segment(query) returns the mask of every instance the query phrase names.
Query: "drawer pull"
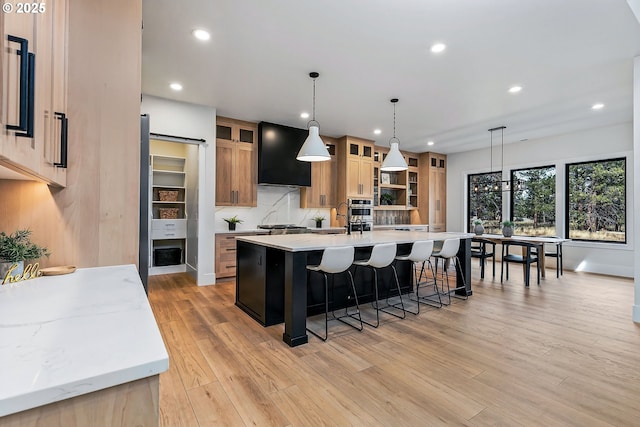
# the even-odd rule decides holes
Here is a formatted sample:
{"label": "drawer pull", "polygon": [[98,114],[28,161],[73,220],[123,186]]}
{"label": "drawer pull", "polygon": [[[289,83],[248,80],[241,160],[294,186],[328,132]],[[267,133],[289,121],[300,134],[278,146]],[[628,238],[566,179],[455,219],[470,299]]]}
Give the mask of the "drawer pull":
{"label": "drawer pull", "polygon": [[226,251],[236,251],[236,248],[226,248]]}
{"label": "drawer pull", "polygon": [[235,269],[236,266],[234,265],[229,265],[224,268],[230,269],[233,268]]}

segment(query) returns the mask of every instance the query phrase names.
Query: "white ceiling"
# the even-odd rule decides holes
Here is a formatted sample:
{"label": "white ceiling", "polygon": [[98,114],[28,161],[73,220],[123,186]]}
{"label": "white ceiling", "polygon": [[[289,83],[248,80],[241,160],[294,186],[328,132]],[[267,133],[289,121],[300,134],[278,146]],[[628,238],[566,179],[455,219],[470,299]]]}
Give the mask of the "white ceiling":
{"label": "white ceiling", "polygon": [[[253,121],[268,121],[303,128],[308,121],[299,117],[301,111],[311,111],[312,81],[307,74],[313,70],[321,73],[317,81],[316,115],[322,134],[332,136],[353,135],[372,139],[385,146],[393,133],[393,108],[389,100],[397,96],[397,132],[401,148],[413,151],[458,152],[490,145],[488,128],[504,125],[506,143],[632,120],[633,57],[640,55],[640,25],[625,0],[187,0],[143,0],[143,93],[216,107],[218,114]],[[190,33],[195,28],[207,29],[213,37],[207,42],[196,41]],[[430,45],[443,41],[448,47],[442,54],[431,54]],[[176,80],[185,87],[181,92],[173,92],[168,85]],[[520,94],[508,94],[508,87],[517,84],[524,86]],[[602,110],[592,111],[591,105],[598,102],[606,104]],[[425,146],[428,139],[436,141],[433,149]],[[374,136],[373,128],[382,128],[382,135]]]}

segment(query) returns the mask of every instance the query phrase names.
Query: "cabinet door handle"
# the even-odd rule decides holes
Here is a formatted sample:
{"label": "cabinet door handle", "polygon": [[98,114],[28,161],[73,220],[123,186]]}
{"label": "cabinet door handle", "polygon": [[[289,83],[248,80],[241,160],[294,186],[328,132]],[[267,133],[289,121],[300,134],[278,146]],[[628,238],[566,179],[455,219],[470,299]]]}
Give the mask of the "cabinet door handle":
{"label": "cabinet door handle", "polygon": [[33,118],[34,108],[33,103],[34,99],[35,67],[35,55],[28,52],[28,40],[16,36],[8,35],[8,42],[19,43],[20,47],[16,54],[20,57],[19,76],[19,123],[16,125],[7,124],[5,129],[23,133],[16,133],[16,136],[33,137]]}
{"label": "cabinet door handle", "polygon": [[60,152],[60,162],[55,162],[54,166],[63,168],[67,168],[68,146],[68,119],[64,113],[55,112],[54,114],[61,122]]}
{"label": "cabinet door handle", "polygon": [[438,210],[439,212],[440,208],[440,200],[436,200],[436,210]]}

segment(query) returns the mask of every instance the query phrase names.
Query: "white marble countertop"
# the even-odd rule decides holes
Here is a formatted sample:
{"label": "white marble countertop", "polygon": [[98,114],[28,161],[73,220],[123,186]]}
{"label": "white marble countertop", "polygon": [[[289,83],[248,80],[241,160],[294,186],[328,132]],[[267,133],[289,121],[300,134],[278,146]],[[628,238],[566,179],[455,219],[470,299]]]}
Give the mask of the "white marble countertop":
{"label": "white marble countertop", "polygon": [[427,231],[429,226],[426,224],[385,224],[383,225],[374,225],[374,230],[392,230],[401,229],[418,230]]}
{"label": "white marble countertop", "polygon": [[28,409],[158,374],[168,369],[168,355],[135,265],[79,269],[73,274],[42,277],[0,287],[0,417]]}
{"label": "white marble countertop", "polygon": [[[216,231],[215,234],[255,234],[257,233],[266,234],[270,233],[268,229],[261,229],[257,228],[255,229],[250,229],[238,230],[230,231],[225,229]],[[320,228],[308,227],[308,231],[312,233],[317,233],[329,231],[341,231],[345,232],[345,227],[324,227]]]}
{"label": "white marble countertop", "polygon": [[331,246],[347,246],[364,247],[382,243],[395,242],[399,244],[410,243],[420,240],[444,240],[448,238],[473,238],[473,233],[434,232],[418,231],[405,231],[387,230],[381,231],[365,232],[361,234],[357,232],[350,235],[344,234],[299,234],[254,236],[238,236],[236,240],[248,242],[292,252],[318,250],[322,250]]}

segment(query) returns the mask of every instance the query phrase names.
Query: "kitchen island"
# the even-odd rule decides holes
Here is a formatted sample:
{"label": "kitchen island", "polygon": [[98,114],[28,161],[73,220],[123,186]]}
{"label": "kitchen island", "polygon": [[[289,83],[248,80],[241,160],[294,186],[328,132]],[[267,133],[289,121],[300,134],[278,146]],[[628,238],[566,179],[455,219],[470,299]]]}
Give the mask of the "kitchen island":
{"label": "kitchen island", "polygon": [[[470,245],[473,234],[465,233],[433,233],[421,231],[376,231],[346,235],[317,235],[303,234],[237,237],[236,305],[265,326],[284,322],[285,326],[283,340],[290,346],[302,345],[308,341],[306,330],[307,304],[307,279],[306,266],[309,258],[318,257],[318,253],[328,247],[350,245],[356,247],[356,258],[363,257],[375,244],[394,242],[398,244],[398,253],[409,252],[411,243],[421,240],[429,240],[442,241],[448,238],[461,238],[459,255],[466,288],[458,292],[468,295],[472,295],[471,278]],[[405,263],[405,268],[398,272],[401,277],[411,278],[409,263]],[[457,273],[457,282],[461,287],[464,279]]]}
{"label": "kitchen island", "polygon": [[37,278],[0,287],[0,426],[117,426],[132,425],[149,426],[158,425],[159,374],[168,369],[168,356],[135,265],[79,269],[72,274]]}

